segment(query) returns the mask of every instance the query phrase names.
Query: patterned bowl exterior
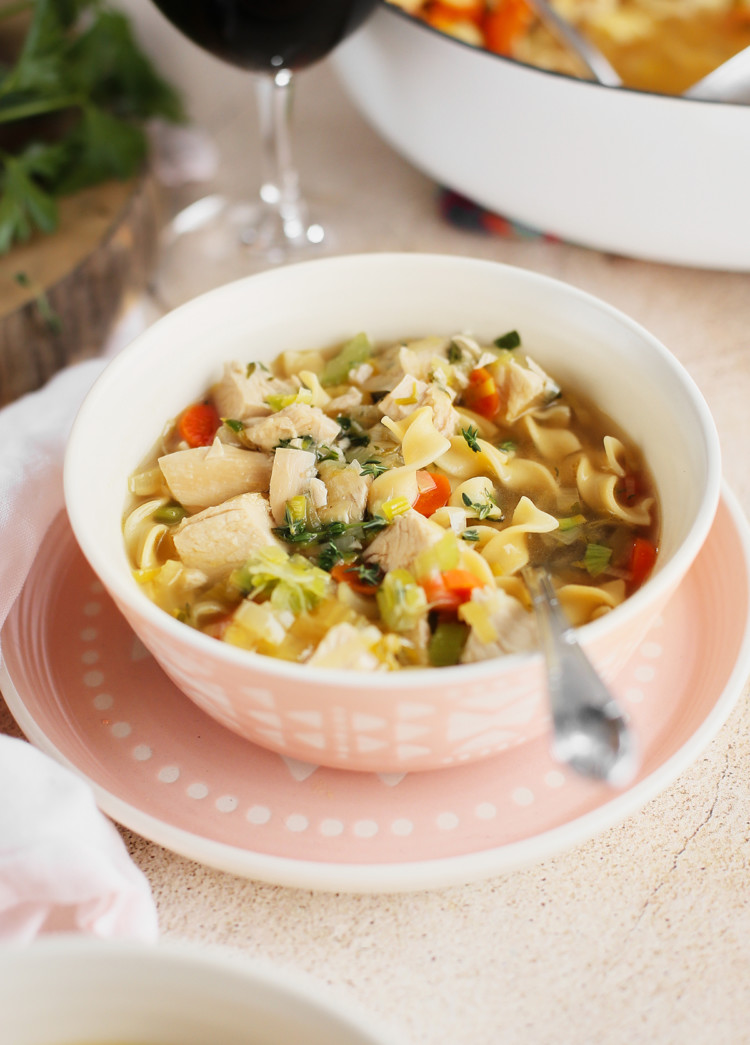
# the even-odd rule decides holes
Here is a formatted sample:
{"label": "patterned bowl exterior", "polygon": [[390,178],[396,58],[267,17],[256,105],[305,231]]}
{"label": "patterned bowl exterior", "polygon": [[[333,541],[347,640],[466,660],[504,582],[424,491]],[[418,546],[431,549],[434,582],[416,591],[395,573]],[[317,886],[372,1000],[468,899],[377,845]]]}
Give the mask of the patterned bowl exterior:
{"label": "patterned bowl exterior", "polygon": [[[186,628],[185,642],[155,627],[121,602],[117,604],[130,625],[175,685],[212,718],[246,739],[291,758],[344,770],[399,773],[448,767],[482,759],[534,739],[550,728],[543,664],[540,656],[507,657],[484,663],[476,673],[459,669],[429,669],[407,674],[382,673],[377,686],[348,672],[340,683],[331,683],[330,676],[308,668],[303,677],[288,678],[264,669],[262,656],[249,655],[247,664],[228,663],[198,649],[197,636]],[[588,652],[599,673],[608,680],[618,675],[667,599],[652,604],[651,612],[629,619],[620,629],[592,644]]]}

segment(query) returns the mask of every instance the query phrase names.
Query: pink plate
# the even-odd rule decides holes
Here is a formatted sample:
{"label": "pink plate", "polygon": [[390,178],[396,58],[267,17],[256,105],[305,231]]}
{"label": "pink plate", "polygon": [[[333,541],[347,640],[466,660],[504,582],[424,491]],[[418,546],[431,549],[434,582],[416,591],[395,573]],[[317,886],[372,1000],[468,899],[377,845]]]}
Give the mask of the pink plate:
{"label": "pink plate", "polygon": [[750,668],[750,530],[733,496],[725,489],[713,528],[690,573],[612,687],[631,714],[644,758],[640,776],[620,793],[579,778],[551,760],[546,737],[472,765],[399,776],[332,770],[290,760],[245,741],[204,714],[169,681],[137,639],[91,572],[62,516],[52,539],[46,541],[3,632],[4,667],[0,673],[0,687],[20,727],[33,743],[90,780],[102,810],[135,832],[189,858],[237,874],[284,885],[341,891],[392,891],[437,887],[492,875],[547,856],[582,841],[639,808],[684,770],[718,731],[741,693]]}

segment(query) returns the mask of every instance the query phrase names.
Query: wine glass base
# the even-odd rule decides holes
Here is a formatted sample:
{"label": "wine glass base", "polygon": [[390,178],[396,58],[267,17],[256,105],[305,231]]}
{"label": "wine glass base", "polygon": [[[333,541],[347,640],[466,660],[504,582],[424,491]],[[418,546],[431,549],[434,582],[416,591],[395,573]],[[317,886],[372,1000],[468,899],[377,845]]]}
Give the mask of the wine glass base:
{"label": "wine glass base", "polygon": [[308,216],[306,204],[301,204],[290,214],[283,214],[276,208],[262,202],[255,204],[234,203],[221,196],[211,195],[200,199],[177,214],[164,231],[158,265],[152,281],[152,292],[166,311],[206,291],[238,278],[279,265],[313,256],[331,249],[330,238],[324,224]]}

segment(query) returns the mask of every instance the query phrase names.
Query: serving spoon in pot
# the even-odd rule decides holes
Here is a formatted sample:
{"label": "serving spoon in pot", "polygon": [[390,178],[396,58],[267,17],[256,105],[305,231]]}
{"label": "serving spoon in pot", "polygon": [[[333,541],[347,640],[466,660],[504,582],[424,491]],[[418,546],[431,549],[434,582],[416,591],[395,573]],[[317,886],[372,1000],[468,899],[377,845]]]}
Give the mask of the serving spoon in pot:
{"label": "serving spoon in pot", "polygon": [[[716,68],[683,92],[682,97],[697,100],[742,104],[750,104],[750,47],[746,47]],[[547,28],[575,53],[598,83],[611,87],[623,86],[621,78],[601,51],[587,39],[569,22],[559,15],[548,0],[528,0],[529,5]]]}
{"label": "serving spoon in pot", "polygon": [[595,670],[577,641],[574,630],[565,616],[548,573],[543,567],[526,566],[522,573],[531,596],[546,664],[548,686],[553,725],[553,753],[558,760],[567,764],[582,775],[603,781],[615,787],[622,787],[632,779],[638,766],[635,740],[624,712]]}

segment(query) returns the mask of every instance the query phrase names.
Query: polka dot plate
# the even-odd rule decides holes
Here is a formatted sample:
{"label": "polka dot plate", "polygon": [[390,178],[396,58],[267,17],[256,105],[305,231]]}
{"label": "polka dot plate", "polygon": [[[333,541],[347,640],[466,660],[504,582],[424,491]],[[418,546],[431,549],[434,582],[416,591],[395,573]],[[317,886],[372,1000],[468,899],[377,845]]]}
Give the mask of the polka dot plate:
{"label": "polka dot plate", "polygon": [[3,632],[4,663],[0,687],[19,725],[34,744],[87,778],[102,809],[112,818],[150,840],[204,864],[263,881],[304,888],[367,892],[432,888],[486,877],[545,857],[580,842],[638,809],[689,765],[720,728],[743,689],[750,667],[750,530],[732,494],[725,489],[712,531],[688,576],[612,687],[633,718],[644,762],[636,780],[621,792],[580,778],[551,759],[546,737],[471,765],[404,775],[342,772],[291,760],[248,743],[206,716],[169,681],[130,630],[81,555],[63,517],[45,543]]}

